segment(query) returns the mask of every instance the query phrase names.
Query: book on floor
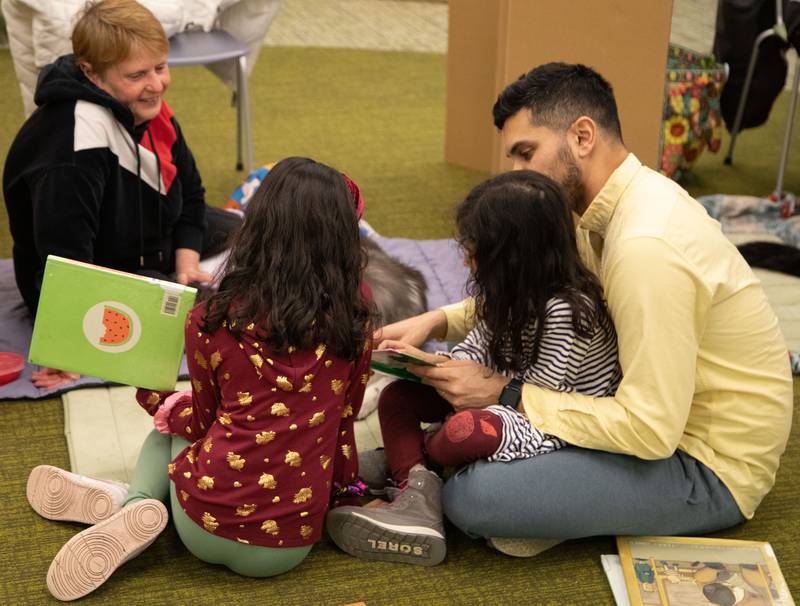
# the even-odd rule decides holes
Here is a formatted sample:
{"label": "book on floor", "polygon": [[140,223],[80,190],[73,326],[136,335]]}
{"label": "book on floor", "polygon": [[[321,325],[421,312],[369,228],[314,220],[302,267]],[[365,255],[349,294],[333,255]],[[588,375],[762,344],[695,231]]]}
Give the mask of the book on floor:
{"label": "book on floor", "polygon": [[[795,606],[773,550],[769,542],[693,537],[665,537],[617,537],[620,563],[630,606],[706,606],[710,604],[752,606]],[[613,567],[603,563],[613,589]]]}
{"label": "book on floor", "polygon": [[408,371],[407,367],[410,365],[433,366],[430,362],[421,359],[399,350],[386,348],[388,349],[377,349],[372,351],[371,366],[374,370],[405,379],[420,382],[420,378]]}
{"label": "book on floor", "polygon": [[603,554],[601,557],[601,563],[610,585],[617,606],[630,606],[625,580],[619,556],[616,554]]}
{"label": "book on floor", "polygon": [[184,322],[196,296],[196,289],[178,284],[105,268],[56,256],[50,255],[47,260],[29,355],[30,362],[44,366],[99,377],[108,381],[156,390],[174,389],[184,346]]}

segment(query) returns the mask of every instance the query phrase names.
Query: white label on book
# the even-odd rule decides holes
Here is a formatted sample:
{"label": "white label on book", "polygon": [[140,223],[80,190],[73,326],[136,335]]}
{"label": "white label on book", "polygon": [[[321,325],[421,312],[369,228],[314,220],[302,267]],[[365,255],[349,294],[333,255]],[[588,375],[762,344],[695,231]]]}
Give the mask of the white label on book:
{"label": "white label on book", "polygon": [[165,289],[161,307],[161,314],[173,317],[177,317],[180,306],[181,296],[179,293]]}

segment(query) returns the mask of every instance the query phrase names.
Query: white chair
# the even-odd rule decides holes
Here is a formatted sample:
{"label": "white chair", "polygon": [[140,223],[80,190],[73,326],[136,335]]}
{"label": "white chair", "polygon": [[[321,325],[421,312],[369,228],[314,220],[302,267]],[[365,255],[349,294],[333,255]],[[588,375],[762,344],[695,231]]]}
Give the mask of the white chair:
{"label": "white chair", "polygon": [[194,30],[186,31],[176,34],[170,38],[170,48],[167,62],[172,67],[202,65],[225,61],[234,61],[236,66],[236,86],[235,97],[237,113],[237,158],[236,169],[249,171],[253,168],[249,99],[246,65],[247,47],[225,30],[216,29],[210,31]]}

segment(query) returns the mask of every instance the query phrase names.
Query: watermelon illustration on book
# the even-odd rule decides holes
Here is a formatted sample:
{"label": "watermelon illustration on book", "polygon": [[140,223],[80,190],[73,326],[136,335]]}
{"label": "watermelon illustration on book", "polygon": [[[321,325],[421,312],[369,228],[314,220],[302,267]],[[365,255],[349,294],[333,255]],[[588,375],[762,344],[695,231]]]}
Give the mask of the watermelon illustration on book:
{"label": "watermelon illustration on book", "polygon": [[102,325],[103,324],[105,328],[105,332],[99,341],[103,344],[116,345],[118,346],[125,344],[131,336],[131,323],[130,316],[115,307],[104,305]]}
{"label": "watermelon illustration on book", "polygon": [[116,353],[127,351],[136,345],[141,335],[141,322],[135,311],[128,306],[118,301],[101,301],[91,306],[84,316],[83,323],[84,335],[90,344],[105,352]]}
{"label": "watermelon illustration on book", "polygon": [[29,356],[32,363],[102,378],[108,381],[157,390],[174,389],[183,348],[183,330],[185,318],[194,301],[196,289],[169,282],[108,269],[50,255],[47,261]]}

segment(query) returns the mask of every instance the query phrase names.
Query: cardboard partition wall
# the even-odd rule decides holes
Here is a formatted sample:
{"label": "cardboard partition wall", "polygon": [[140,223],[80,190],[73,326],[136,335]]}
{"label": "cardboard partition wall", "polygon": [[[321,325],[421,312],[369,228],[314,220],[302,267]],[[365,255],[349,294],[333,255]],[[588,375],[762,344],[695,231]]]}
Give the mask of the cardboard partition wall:
{"label": "cardboard partition wall", "polygon": [[447,89],[445,159],[453,163],[494,173],[511,168],[501,148],[500,138],[492,122],[491,109],[498,94],[505,86],[536,65],[552,61],[586,64],[601,73],[613,86],[619,109],[624,141],[643,163],[656,168],[673,0],[573,0],[557,2],[538,0],[449,0],[449,45],[447,63]]}

